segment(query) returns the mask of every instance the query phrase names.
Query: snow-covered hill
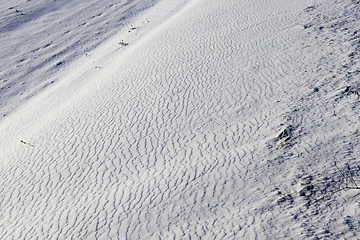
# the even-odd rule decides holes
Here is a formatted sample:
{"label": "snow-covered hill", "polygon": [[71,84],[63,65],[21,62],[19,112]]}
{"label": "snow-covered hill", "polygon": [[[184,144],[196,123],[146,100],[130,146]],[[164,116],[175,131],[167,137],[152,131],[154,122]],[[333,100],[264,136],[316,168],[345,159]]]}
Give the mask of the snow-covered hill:
{"label": "snow-covered hill", "polygon": [[[62,69],[67,67],[73,62],[85,56],[101,44],[120,32],[126,32],[131,28],[142,26],[146,23],[147,28],[167,19],[183,2],[179,1],[174,1],[167,3],[164,9],[159,9],[151,14],[146,11],[157,3],[157,0],[121,0],[71,1],[67,0],[57,1],[42,0],[36,1],[17,0],[15,1],[4,1],[0,4],[1,10],[0,35],[2,46],[0,50],[1,59],[0,66],[0,89],[1,97],[0,110],[1,118],[13,110],[30,97],[40,92],[47,86],[53,83],[52,75]],[[141,17],[136,17],[141,11],[145,15]]]}
{"label": "snow-covered hill", "polygon": [[[360,190],[336,191],[336,186],[357,187],[360,171],[359,119],[360,35],[359,23],[360,3],[354,0],[269,1],[238,0],[76,1],[16,1],[1,4],[0,38],[2,43],[0,67],[2,118],[0,122],[1,139],[0,164],[0,239],[359,239],[359,197],[353,198]],[[352,174],[343,179],[340,170],[347,174],[349,165]]]}

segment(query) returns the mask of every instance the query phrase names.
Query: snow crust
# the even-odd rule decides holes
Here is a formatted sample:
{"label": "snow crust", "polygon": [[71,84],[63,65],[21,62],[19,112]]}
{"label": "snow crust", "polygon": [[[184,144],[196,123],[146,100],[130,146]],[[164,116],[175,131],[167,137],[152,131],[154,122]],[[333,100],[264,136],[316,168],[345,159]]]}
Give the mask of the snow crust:
{"label": "snow crust", "polygon": [[17,0],[1,3],[0,37],[2,45],[0,49],[0,131],[2,135],[0,141],[0,239],[359,239],[359,189],[335,192],[343,179],[340,172],[350,166],[353,179],[360,179],[359,109],[360,2],[356,0],[274,0],[266,1],[244,0],[166,0],[30,1]]}

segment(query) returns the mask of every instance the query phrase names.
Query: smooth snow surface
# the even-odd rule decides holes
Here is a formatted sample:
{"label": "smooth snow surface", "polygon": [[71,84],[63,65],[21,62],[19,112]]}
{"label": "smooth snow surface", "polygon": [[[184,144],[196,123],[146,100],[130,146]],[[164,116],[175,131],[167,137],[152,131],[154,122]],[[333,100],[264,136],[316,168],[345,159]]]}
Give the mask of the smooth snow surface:
{"label": "smooth snow surface", "polygon": [[359,197],[353,198],[360,190],[341,191],[327,198],[341,181],[341,176],[333,161],[343,170],[349,162],[355,179],[360,179],[359,100],[358,91],[360,76],[360,2],[356,0],[245,0],[69,1],[32,1],[16,0],[2,4],[0,32],[1,42],[1,111],[0,130],[2,134],[0,157],[0,239],[359,239],[360,225]]}

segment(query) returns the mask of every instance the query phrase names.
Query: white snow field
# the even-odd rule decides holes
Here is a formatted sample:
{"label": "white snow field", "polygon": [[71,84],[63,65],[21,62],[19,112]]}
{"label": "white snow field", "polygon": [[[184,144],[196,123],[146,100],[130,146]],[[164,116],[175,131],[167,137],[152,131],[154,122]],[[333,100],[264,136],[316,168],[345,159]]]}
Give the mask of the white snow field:
{"label": "white snow field", "polygon": [[[0,239],[309,239],[360,239],[360,190],[348,188],[360,186],[360,122],[359,88],[360,76],[360,2],[356,0],[131,0],[56,1],[2,0],[1,5],[0,40],[1,117],[0,122]],[[346,184],[348,189],[335,192]]]}

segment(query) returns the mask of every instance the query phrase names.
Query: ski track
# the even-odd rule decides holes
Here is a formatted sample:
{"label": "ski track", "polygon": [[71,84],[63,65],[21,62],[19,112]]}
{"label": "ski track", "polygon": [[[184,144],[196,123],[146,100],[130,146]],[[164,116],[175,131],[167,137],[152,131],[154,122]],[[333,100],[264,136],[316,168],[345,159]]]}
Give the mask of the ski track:
{"label": "ski track", "polygon": [[[301,84],[298,78],[306,67],[312,66],[298,54],[303,48],[298,39],[304,31],[293,19],[302,14],[307,4],[297,0],[290,7],[283,1],[236,1],[192,0],[176,15],[133,46],[129,45],[120,53],[79,77],[82,86],[76,96],[69,94],[70,100],[53,109],[51,104],[44,111],[38,110],[35,115],[26,115],[28,122],[18,121],[18,126],[6,132],[8,150],[2,154],[1,183],[0,239],[240,239],[265,239],[269,230],[276,233],[276,238],[300,237],[301,229],[310,229],[294,220],[294,228],[289,229],[285,220],[278,221],[287,207],[270,213],[262,206],[274,189],[263,189],[270,183],[264,183],[260,175],[269,173],[282,161],[281,157],[265,162],[269,150],[261,146],[276,136],[284,114],[288,111],[288,118],[294,128],[307,120],[283,100],[297,98],[302,90],[308,87]],[[294,155],[301,154],[310,155],[317,139],[301,142],[293,148]],[[64,90],[53,97],[54,102],[65,94]],[[47,106],[41,97],[33,104]],[[268,175],[268,181],[278,183],[275,176]],[[255,200],[259,208],[249,209]],[[69,89],[78,83],[71,82]],[[270,221],[262,221],[271,215]],[[294,134],[303,134],[296,129]],[[290,173],[278,173],[282,176]]]}

